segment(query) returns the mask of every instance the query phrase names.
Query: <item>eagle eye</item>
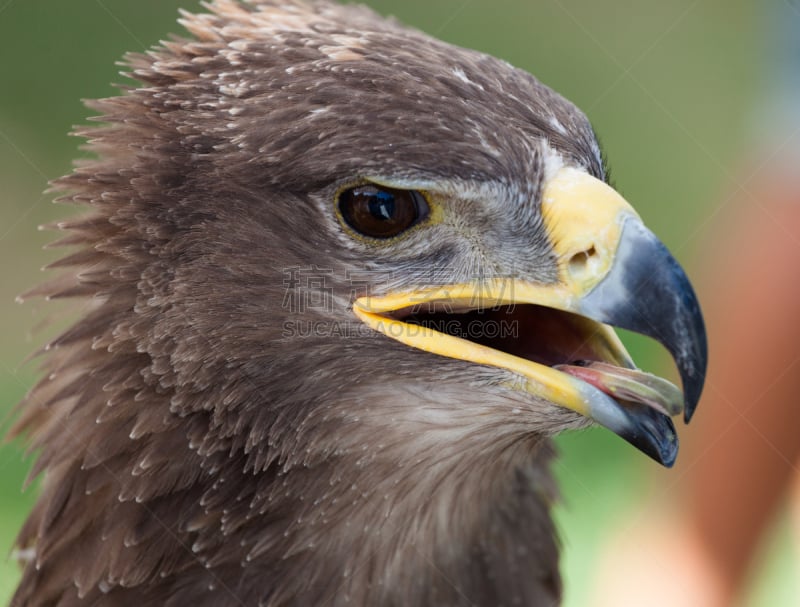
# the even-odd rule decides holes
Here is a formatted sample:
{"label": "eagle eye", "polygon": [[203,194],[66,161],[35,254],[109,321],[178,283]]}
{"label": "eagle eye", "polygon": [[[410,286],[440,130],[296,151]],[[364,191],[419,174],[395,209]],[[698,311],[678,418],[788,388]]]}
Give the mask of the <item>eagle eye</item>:
{"label": "eagle eye", "polygon": [[384,239],[397,236],[417,223],[427,215],[429,209],[424,197],[419,191],[396,189],[370,184],[350,188],[341,192],[338,199],[339,209],[346,224],[360,234],[373,238]]}

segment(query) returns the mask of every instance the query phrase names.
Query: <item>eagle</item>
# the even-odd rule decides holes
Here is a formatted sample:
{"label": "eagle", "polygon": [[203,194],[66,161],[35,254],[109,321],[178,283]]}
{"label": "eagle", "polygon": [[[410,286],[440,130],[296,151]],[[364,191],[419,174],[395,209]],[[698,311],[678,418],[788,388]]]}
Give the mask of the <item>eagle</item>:
{"label": "eagle", "polygon": [[[322,0],[210,0],[204,13],[182,13],[180,22],[189,33],[124,59],[132,84],[116,97],[89,102],[95,123],[79,129],[93,155],[54,184],[61,201],[78,204],[84,213],[58,223],[67,255],[51,265],[61,272],[26,295],[84,300],[81,319],[42,348],[43,377],[20,405],[14,430],[38,454],[31,476],[43,476],[40,496],[16,540],[23,571],[12,607],[553,606],[560,601],[559,544],[550,511],[559,495],[550,471],[553,434],[599,423],[667,467],[675,461],[678,442],[672,416],[691,417],[702,391],[707,356],[702,314],[686,274],[631,206],[612,188],[596,136],[584,113],[532,76],[496,58],[447,44],[358,6]],[[637,368],[612,327],[653,336],[672,354],[683,388]]]}

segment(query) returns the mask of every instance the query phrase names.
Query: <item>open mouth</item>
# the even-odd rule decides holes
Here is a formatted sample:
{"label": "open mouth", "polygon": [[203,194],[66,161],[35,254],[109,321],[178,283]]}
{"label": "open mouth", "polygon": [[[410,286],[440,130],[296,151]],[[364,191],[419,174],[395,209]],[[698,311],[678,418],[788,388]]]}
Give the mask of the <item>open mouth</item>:
{"label": "open mouth", "polygon": [[677,451],[677,437],[670,418],[683,412],[683,395],[680,389],[664,379],[637,369],[612,327],[579,314],[537,304],[508,302],[501,297],[487,297],[468,300],[462,297],[441,297],[428,293],[422,295],[418,293],[380,298],[361,298],[354,303],[354,313],[369,327],[409,346],[446,357],[509,370],[520,378],[521,389],[539,398],[573,410],[607,427],[666,465],[671,465]]}
{"label": "open mouth", "polygon": [[423,349],[452,358],[460,358],[513,370],[522,366],[530,376],[551,368],[589,384],[621,403],[642,403],[669,417],[680,414],[683,409],[683,395],[677,387],[660,377],[638,370],[612,328],[577,314],[533,304],[516,304],[466,309],[448,301],[430,301],[423,305],[402,308],[380,315],[386,324],[368,323],[405,343],[418,347],[417,339],[427,339]]}
{"label": "open mouth", "polygon": [[427,328],[463,339],[543,365],[552,367],[584,360],[607,360],[619,365],[631,366],[630,361],[607,343],[601,349],[598,338],[603,337],[604,326],[577,315],[533,304],[514,304],[458,312],[446,311],[396,311],[389,316],[411,325]]}
{"label": "open mouth", "polygon": [[677,416],[683,411],[683,395],[675,385],[657,376],[638,370],[611,327],[591,320],[580,315],[534,304],[515,304],[460,312],[440,311],[397,311],[390,316],[409,325],[432,330],[458,338],[544,366],[552,368],[587,382],[618,401],[629,403],[638,402],[652,407],[665,415]]}

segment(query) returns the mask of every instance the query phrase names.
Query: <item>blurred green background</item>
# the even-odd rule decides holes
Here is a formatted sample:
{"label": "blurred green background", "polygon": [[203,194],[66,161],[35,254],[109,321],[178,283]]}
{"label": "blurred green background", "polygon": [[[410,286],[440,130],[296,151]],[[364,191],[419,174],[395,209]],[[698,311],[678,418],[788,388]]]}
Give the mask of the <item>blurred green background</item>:
{"label": "blurred green background", "polygon": [[[533,1],[437,0],[371,1],[366,3],[447,41],[496,55],[531,72],[581,107],[590,117],[605,146],[616,185],[691,272],[696,257],[720,223],[725,194],[735,185],[736,168],[751,138],[750,127],[763,77],[767,31],[764,4],[755,0],[545,0]],[[8,414],[36,377],[35,364],[22,362],[54,329],[33,330],[57,308],[40,300],[17,306],[13,298],[42,279],[39,269],[55,255],[42,249],[54,234],[37,231],[37,225],[67,216],[72,209],[51,205],[46,182],[68,171],[80,143],[65,134],[89,114],[79,100],[116,94],[110,83],[123,81],[116,62],[126,50],[142,50],[179,29],[175,21],[178,8],[196,9],[199,3],[187,0],[70,0],[0,0],[0,363],[0,434],[8,425]],[[564,540],[564,566],[568,606],[591,606],[590,579],[602,545],[639,499],[664,491],[677,480],[606,431],[596,430],[560,438],[563,455],[557,466],[565,498],[557,516]],[[0,448],[0,605],[7,602],[17,578],[16,564],[5,558],[36,490],[20,491],[31,463],[17,442]],[[785,537],[785,522],[779,522],[764,550],[748,605],[789,605],[796,589],[797,558]],[[659,350],[644,340],[632,340],[630,349],[643,368],[655,369],[666,363]]]}

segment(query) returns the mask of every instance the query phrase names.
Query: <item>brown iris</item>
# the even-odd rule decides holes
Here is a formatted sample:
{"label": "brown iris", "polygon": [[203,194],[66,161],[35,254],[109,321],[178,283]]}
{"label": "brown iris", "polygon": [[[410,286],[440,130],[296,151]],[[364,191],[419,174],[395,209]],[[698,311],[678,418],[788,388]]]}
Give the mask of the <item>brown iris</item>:
{"label": "brown iris", "polygon": [[428,207],[422,194],[416,191],[390,188],[369,184],[346,189],[339,195],[339,207],[343,218],[350,227],[365,236],[382,239],[396,236],[413,226],[427,215]]}

